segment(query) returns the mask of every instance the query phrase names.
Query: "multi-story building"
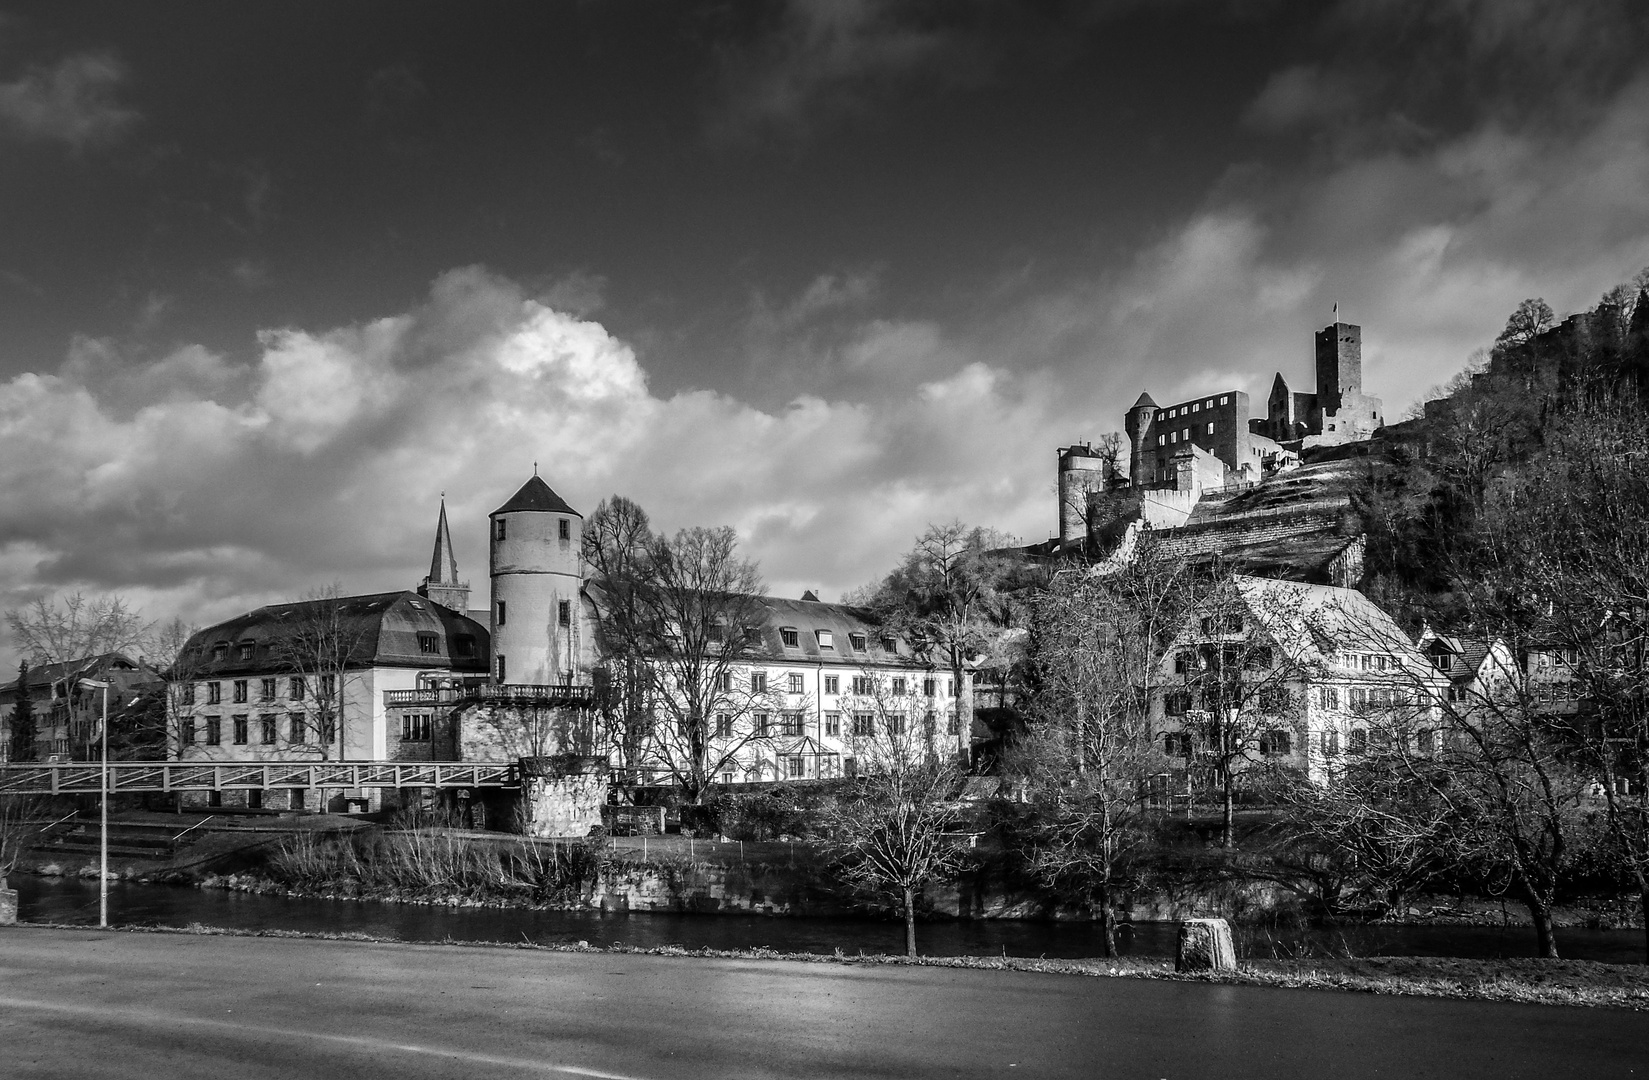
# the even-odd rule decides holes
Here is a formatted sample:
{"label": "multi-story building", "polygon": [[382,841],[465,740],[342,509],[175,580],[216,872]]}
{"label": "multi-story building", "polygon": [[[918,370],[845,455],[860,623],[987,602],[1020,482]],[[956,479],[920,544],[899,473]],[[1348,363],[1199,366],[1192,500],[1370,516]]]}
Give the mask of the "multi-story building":
{"label": "multi-story building", "polygon": [[1437,705],[1444,700],[1451,682],[1384,611],[1355,589],[1239,576],[1224,590],[1193,610],[1163,660],[1151,698],[1156,737],[1171,759],[1183,759],[1189,768],[1208,756],[1211,731],[1229,740],[1240,763],[1270,762],[1296,769],[1317,783],[1327,783],[1342,764],[1398,738],[1409,740],[1414,752],[1429,753],[1439,724]]}
{"label": "multi-story building", "polygon": [[[100,724],[104,703],[103,690],[84,685],[83,679],[109,683],[108,703],[112,731],[121,733],[118,746],[110,751],[118,756],[133,756],[134,747],[154,747],[157,754],[163,750],[165,731],[158,721],[151,730],[137,730],[142,708],[163,690],[164,680],[158,671],[121,653],[110,653],[63,662],[30,666],[25,689],[31,703],[35,728],[31,742],[35,761],[89,761],[100,755]],[[0,763],[9,760],[13,743],[14,712],[21,694],[17,678],[0,686]]]}

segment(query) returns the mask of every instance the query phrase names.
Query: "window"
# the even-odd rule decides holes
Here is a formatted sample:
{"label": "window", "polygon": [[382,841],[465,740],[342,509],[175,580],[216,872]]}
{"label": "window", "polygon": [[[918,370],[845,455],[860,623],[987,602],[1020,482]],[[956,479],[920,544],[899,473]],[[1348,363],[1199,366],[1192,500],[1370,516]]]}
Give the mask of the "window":
{"label": "window", "polygon": [[724,671],[717,676],[717,689],[721,692],[730,692],[732,689],[732,673]]}
{"label": "window", "polygon": [[187,717],[180,720],[179,735],[180,743],[186,746],[196,744],[196,723],[193,717]]}
{"label": "window", "polygon": [[792,778],[800,778],[804,776],[805,772],[805,759],[801,756],[791,756],[787,758],[787,777]]}
{"label": "window", "polygon": [[254,649],[254,642],[239,642],[237,649],[237,655],[239,660],[245,661],[253,659]]}
{"label": "window", "polygon": [[325,674],[320,677],[320,695],[325,698],[330,698],[335,694],[336,688],[336,676],[332,674]]}
{"label": "window", "polygon": [[304,713],[298,712],[288,713],[288,741],[294,744],[306,743],[307,725]]}
{"label": "window", "polygon": [[570,521],[565,518],[560,518],[557,523],[558,527],[558,540],[560,544],[564,546],[570,544]]}
{"label": "window", "polygon": [[229,646],[227,642],[218,642],[213,647],[213,661],[221,661],[227,659]]}
{"label": "window", "polygon": [[1170,716],[1184,716],[1190,707],[1191,696],[1189,692],[1183,691],[1173,691],[1164,695],[1164,712]]}
{"label": "window", "polygon": [[1170,409],[1167,414],[1168,418],[1176,418],[1177,414],[1177,409]]}
{"label": "window", "polygon": [[402,741],[426,742],[431,740],[431,714],[422,714],[411,713],[402,715]]}
{"label": "window", "polygon": [[1165,445],[1165,436],[1159,434],[1157,441],[1158,446],[1162,446]]}
{"label": "window", "polygon": [[771,734],[771,722],[769,713],[763,712],[754,714],[755,728],[757,737],[769,737]]}
{"label": "window", "polygon": [[794,648],[799,647],[799,631],[795,628],[785,627],[780,630],[781,638],[783,646],[789,648]]}
{"label": "window", "polygon": [[1204,408],[1208,409],[1212,409],[1214,407],[1214,403],[1213,399],[1209,399],[1204,405]]}
{"label": "window", "polygon": [[260,740],[263,745],[274,745],[277,740],[277,718],[275,714],[262,714],[259,719],[260,723]]}
{"label": "window", "polygon": [[1178,432],[1169,432],[1169,440],[1170,444],[1177,444],[1178,440]]}
{"label": "window", "polygon": [[1433,654],[1433,663],[1435,668],[1440,671],[1450,671],[1453,666],[1453,657],[1450,653],[1443,651],[1439,651]]}
{"label": "window", "polygon": [[730,738],[733,734],[733,719],[730,713],[716,713],[715,720],[715,736],[723,738]]}
{"label": "window", "polygon": [[501,626],[506,625],[507,619],[507,601],[500,600],[496,602],[496,625]]}
{"label": "window", "polygon": [[862,633],[849,632],[850,646],[855,650],[863,651],[867,649],[867,636]]}
{"label": "window", "polygon": [[803,733],[803,714],[799,712],[788,712],[781,715],[780,719],[783,735],[790,737],[800,737]]}
{"label": "window", "polygon": [[1206,435],[1214,435],[1215,424],[1211,422],[1206,425]]}
{"label": "window", "polygon": [[802,674],[798,673],[790,673],[788,676],[788,692],[794,694],[800,694],[804,692],[804,678]]}
{"label": "window", "polygon": [[904,696],[907,691],[907,680],[903,677],[896,677],[891,680],[891,693],[896,696]]}
{"label": "window", "polygon": [[420,632],[417,636],[420,653],[426,655],[436,655],[439,650],[438,635],[434,633]]}
{"label": "window", "polygon": [[1168,732],[1163,735],[1164,752],[1167,756],[1187,758],[1191,757],[1192,751],[1192,742],[1189,735],[1175,732]]}
{"label": "window", "polygon": [[268,702],[274,700],[276,695],[276,684],[277,680],[274,678],[264,678],[260,680],[260,701]]}
{"label": "window", "polygon": [[195,704],[196,690],[195,685],[191,683],[184,685],[181,689],[181,704],[187,706],[191,706]]}
{"label": "window", "polygon": [[557,621],[559,626],[563,628],[569,628],[571,624],[571,601],[567,600],[559,600],[557,607]]}
{"label": "window", "polygon": [[880,638],[880,645],[883,651],[892,653],[897,652],[897,642],[894,637],[885,635]]}
{"label": "window", "polygon": [[829,694],[839,694],[840,678],[835,675],[824,676],[824,693]]}
{"label": "window", "polygon": [[853,719],[853,736],[858,737],[869,737],[874,735],[874,718],[872,713],[855,713]]}
{"label": "window", "polygon": [[1354,754],[1363,754],[1367,752],[1368,742],[1368,732],[1364,729],[1354,729],[1349,733],[1348,746],[1349,751]]}
{"label": "window", "polygon": [[474,657],[476,649],[476,640],[474,635],[463,634],[453,636],[453,643],[457,656],[466,658]]}
{"label": "window", "polygon": [[731,785],[734,781],[734,774],[730,771],[721,773],[721,783],[724,785]]}
{"label": "window", "polygon": [[497,681],[501,684],[507,682],[507,662],[505,654],[497,654],[496,659],[496,675]]}
{"label": "window", "polygon": [[1181,439],[1189,442],[1191,434],[1191,429],[1187,428],[1182,430],[1181,435]]}
{"label": "window", "polygon": [[206,717],[206,744],[212,746],[221,745],[221,718],[216,716]]}
{"label": "window", "polygon": [[820,629],[815,631],[819,649],[829,649],[833,650],[833,634],[831,630]]}
{"label": "window", "polygon": [[506,539],[506,519],[502,518],[495,519],[495,541],[503,541]]}
{"label": "window", "polygon": [[1262,756],[1288,756],[1291,752],[1291,733],[1282,729],[1272,729],[1265,732],[1259,740],[1259,751]]}
{"label": "window", "polygon": [[829,737],[840,737],[841,731],[841,714],[836,712],[824,713],[824,734]]}
{"label": "window", "polygon": [[707,627],[707,640],[712,643],[721,644],[725,639],[725,629],[722,623],[716,622]]}
{"label": "window", "polygon": [[906,726],[906,717],[902,714],[889,714],[885,719],[887,734],[895,736],[904,735]]}
{"label": "window", "polygon": [[1338,731],[1325,731],[1321,738],[1322,752],[1327,756],[1337,756],[1340,751],[1340,740]]}
{"label": "window", "polygon": [[1291,695],[1287,688],[1281,687],[1265,687],[1260,690],[1259,697],[1259,706],[1261,711],[1267,713],[1281,713],[1287,711],[1291,705]]}
{"label": "window", "polygon": [[1222,406],[1227,404],[1229,400],[1229,395],[1219,397],[1219,402]]}
{"label": "window", "polygon": [[248,739],[249,717],[243,714],[232,715],[232,740],[235,745],[247,745]]}
{"label": "window", "polygon": [[306,687],[304,678],[300,676],[290,678],[288,694],[290,700],[297,701],[303,701],[306,695]]}
{"label": "window", "polygon": [[960,724],[959,717],[954,710],[947,710],[947,734],[955,736],[960,734]]}
{"label": "window", "polygon": [[1190,412],[1196,412],[1200,411],[1201,407],[1200,401],[1199,403],[1193,403],[1190,408]]}
{"label": "window", "polygon": [[1324,709],[1339,709],[1339,698],[1338,689],[1333,687],[1318,688],[1319,706]]}
{"label": "window", "polygon": [[1463,702],[1468,699],[1468,692],[1465,687],[1451,685],[1446,691],[1446,700],[1452,703]]}
{"label": "window", "polygon": [[935,696],[937,684],[937,679],[930,677],[923,679],[923,695],[930,698]]}
{"label": "window", "polygon": [[221,683],[217,682],[211,682],[207,684],[207,703],[215,705],[221,703]]}
{"label": "window", "polygon": [[854,676],[852,682],[852,694],[860,696],[868,696],[874,693],[873,681],[871,677],[867,676]]}
{"label": "window", "polygon": [[763,693],[767,691],[767,676],[765,672],[752,672],[751,677],[751,691],[754,693]]}
{"label": "window", "polygon": [[1435,738],[1433,730],[1429,728],[1421,728],[1416,733],[1416,745],[1418,754],[1431,755],[1435,750]]}
{"label": "window", "polygon": [[244,703],[248,701],[248,680],[235,680],[233,683],[233,703]]}

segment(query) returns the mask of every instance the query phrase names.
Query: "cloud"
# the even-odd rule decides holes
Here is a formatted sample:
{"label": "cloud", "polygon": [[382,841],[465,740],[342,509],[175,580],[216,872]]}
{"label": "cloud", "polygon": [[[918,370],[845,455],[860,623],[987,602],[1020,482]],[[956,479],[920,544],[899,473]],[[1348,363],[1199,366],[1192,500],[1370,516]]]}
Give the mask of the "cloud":
{"label": "cloud", "polygon": [[918,79],[945,84],[967,83],[983,76],[988,54],[976,38],[939,17],[955,13],[895,0],[786,0],[774,19],[752,44],[725,53],[723,98],[711,129],[722,137],[770,134],[805,136],[820,124],[867,109]]}
{"label": "cloud", "polygon": [[140,118],[138,112],[117,102],[116,93],[125,78],[124,67],[108,53],[85,53],[66,57],[50,68],[34,67],[14,82],[0,83],[0,122],[16,133],[31,138],[60,140],[78,149],[114,140]]}
{"label": "cloud", "polygon": [[265,330],[254,363],[238,365],[195,345],[150,362],[131,361],[110,342],[83,339],[57,373],[27,373],[0,385],[0,489],[9,509],[0,525],[0,606],[52,589],[118,590],[148,599],[147,613],[208,621],[336,579],[357,592],[414,585],[427,556],[438,495],[445,490],[465,573],[484,586],[484,517],[538,468],[582,512],[615,491],[638,499],[664,528],[725,523],[736,526],[781,596],[815,585],[838,593],[884,571],[927,521],[963,515],[1000,525],[1044,518],[1042,429],[1053,387],[975,363],[923,383],[910,395],[867,405],[805,394],[767,411],[707,390],[657,396],[634,349],[595,322],[550,308],[513,282],[473,267],[443,274],[414,310],[345,327]]}
{"label": "cloud", "polygon": [[1276,131],[1333,120],[1350,112],[1356,103],[1356,92],[1350,79],[1341,73],[1325,73],[1318,65],[1296,65],[1274,73],[1243,115],[1244,122],[1261,130]]}

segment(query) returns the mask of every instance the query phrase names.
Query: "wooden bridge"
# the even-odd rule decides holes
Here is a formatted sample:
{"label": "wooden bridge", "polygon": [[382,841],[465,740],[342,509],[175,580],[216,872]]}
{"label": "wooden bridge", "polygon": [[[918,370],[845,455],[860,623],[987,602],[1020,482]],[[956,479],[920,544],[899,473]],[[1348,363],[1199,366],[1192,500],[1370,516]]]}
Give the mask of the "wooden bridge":
{"label": "wooden bridge", "polygon": [[[520,788],[517,763],[439,762],[145,762],[123,761],[108,763],[110,793],[297,788]],[[103,791],[103,769],[99,763],[0,765],[0,795],[94,793]]]}

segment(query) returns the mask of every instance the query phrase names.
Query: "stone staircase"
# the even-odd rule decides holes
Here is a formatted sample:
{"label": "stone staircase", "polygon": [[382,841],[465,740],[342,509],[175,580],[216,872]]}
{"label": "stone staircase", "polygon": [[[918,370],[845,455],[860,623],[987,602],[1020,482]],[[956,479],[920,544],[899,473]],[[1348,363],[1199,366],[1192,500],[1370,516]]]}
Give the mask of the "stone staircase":
{"label": "stone staircase", "polygon": [[[171,859],[181,847],[186,847],[199,832],[179,837],[188,824],[123,822],[111,821],[109,825],[109,855],[118,857],[157,860]],[[81,815],[54,828],[34,845],[35,854],[58,853],[77,856],[96,856],[100,850],[100,828],[97,813]]]}

